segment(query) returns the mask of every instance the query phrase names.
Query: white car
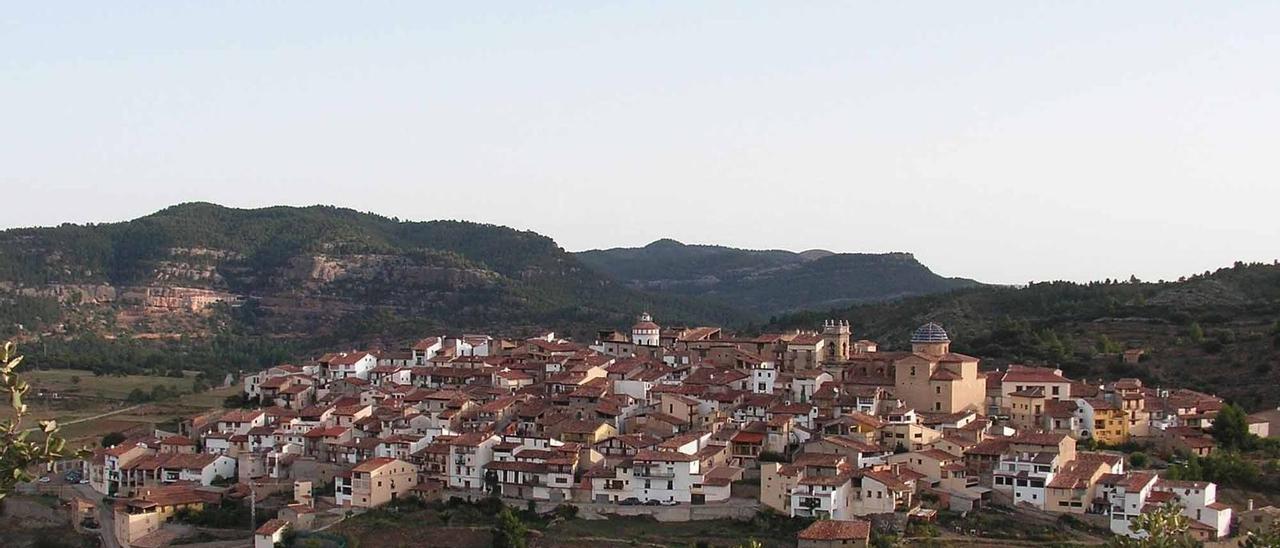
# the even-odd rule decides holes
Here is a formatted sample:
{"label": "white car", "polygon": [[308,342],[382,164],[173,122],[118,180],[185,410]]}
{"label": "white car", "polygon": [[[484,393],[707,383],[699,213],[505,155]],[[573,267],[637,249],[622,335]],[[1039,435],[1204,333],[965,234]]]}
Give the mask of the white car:
{"label": "white car", "polygon": [[40,483],[48,483],[52,481],[50,477],[46,476],[42,477],[37,480]]}
{"label": "white car", "polygon": [[663,506],[675,506],[679,504],[679,502],[674,500],[663,500],[665,501],[660,501],[659,504]]}
{"label": "white car", "polygon": [[80,485],[85,485],[83,484],[89,483],[89,480],[85,479],[81,479],[83,480],[80,480]]}

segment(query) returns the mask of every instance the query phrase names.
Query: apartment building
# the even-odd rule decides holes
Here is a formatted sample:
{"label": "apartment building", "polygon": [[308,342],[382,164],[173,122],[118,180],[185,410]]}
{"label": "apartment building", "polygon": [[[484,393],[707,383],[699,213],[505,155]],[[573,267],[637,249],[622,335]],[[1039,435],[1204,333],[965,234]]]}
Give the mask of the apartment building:
{"label": "apartment building", "polygon": [[399,459],[387,457],[375,457],[359,463],[348,471],[337,475],[335,482],[335,497],[338,505],[365,508],[376,507],[406,495],[417,483],[417,470],[413,465]]}

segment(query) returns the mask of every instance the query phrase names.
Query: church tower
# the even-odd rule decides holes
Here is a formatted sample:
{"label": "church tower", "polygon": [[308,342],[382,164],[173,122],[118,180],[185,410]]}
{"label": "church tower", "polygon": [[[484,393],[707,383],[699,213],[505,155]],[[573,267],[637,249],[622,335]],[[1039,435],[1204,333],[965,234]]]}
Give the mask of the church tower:
{"label": "church tower", "polygon": [[633,326],[631,331],[633,344],[640,346],[658,347],[660,343],[660,327],[654,322],[649,314],[645,312],[639,318],[638,322]]}
{"label": "church tower", "polygon": [[822,335],[826,349],[824,361],[831,362],[840,362],[848,360],[850,353],[850,342],[851,330],[847,320],[828,320],[824,322]]}

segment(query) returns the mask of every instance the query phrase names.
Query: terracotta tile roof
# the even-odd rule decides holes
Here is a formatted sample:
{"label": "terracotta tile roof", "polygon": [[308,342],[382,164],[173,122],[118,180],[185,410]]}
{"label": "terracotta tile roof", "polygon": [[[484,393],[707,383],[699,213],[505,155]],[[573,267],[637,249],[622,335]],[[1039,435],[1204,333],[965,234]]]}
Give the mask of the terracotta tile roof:
{"label": "terracotta tile roof", "polygon": [[1099,398],[1086,398],[1084,401],[1095,410],[1119,410],[1120,408],[1114,404],[1106,400]]}
{"label": "terracotta tile roof", "polygon": [[471,432],[456,437],[449,441],[449,444],[455,446],[465,446],[474,447],[478,446],[483,442],[489,439],[493,434],[486,432]]}
{"label": "terracotta tile roof", "polygon": [[863,475],[884,485],[891,490],[898,491],[910,491],[911,489],[905,482],[901,481],[899,477],[890,471],[884,470],[864,470]]}
{"label": "terracotta tile roof", "polygon": [[207,503],[218,502],[222,497],[217,493],[196,489],[196,485],[189,483],[180,483],[176,484],[148,486],[140,489],[133,499],[126,502],[130,505],[149,506],[167,506],[202,502]]}
{"label": "terracotta tile roof", "polygon": [[918,451],[916,454],[936,460],[944,462],[954,461],[960,458],[940,449],[927,449],[922,451]]}
{"label": "terracotta tile roof", "polygon": [[1047,400],[1044,404],[1044,411],[1045,415],[1054,418],[1069,418],[1073,416],[1078,409],[1077,403],[1072,400]]}
{"label": "terracotta tile roof", "polygon": [[1043,383],[1068,383],[1073,382],[1062,376],[1059,370],[1049,368],[1025,366],[1021,365],[1010,365],[1009,368],[1002,377],[1002,381],[1008,383],[1026,382]]}
{"label": "terracotta tile roof", "polygon": [[330,427],[317,427],[312,429],[304,434],[304,437],[310,438],[334,437],[343,435],[349,429],[344,427],[334,426]]}
{"label": "terracotta tile roof", "polygon": [[281,519],[273,518],[266,522],[255,531],[256,535],[270,536],[275,534],[278,531],[288,526],[288,522]]}
{"label": "terracotta tile roof", "polygon": [[367,459],[352,467],[352,471],[357,472],[372,472],[386,465],[397,461],[397,459],[389,457],[377,457],[373,458]]}
{"label": "terracotta tile roof", "polygon": [[1010,442],[1017,444],[1052,446],[1058,446],[1068,435],[1064,433],[1027,432],[1025,433],[1019,433],[1009,438]]}
{"label": "terracotta tile roof", "polygon": [[787,404],[776,405],[768,409],[769,413],[777,414],[796,415],[809,415],[813,409],[813,406],[809,404],[799,403],[793,403]]}
{"label": "terracotta tile roof", "polygon": [[1142,472],[1130,472],[1123,481],[1118,484],[1124,487],[1128,492],[1137,492],[1149,483],[1158,478],[1154,473]]}
{"label": "terracotta tile roof", "polygon": [[412,346],[412,350],[425,351],[434,346],[440,343],[440,337],[428,337],[419,340]]}
{"label": "terracotta tile roof", "polygon": [[821,440],[843,448],[852,449],[865,453],[878,453],[886,451],[883,448],[875,444],[847,436],[824,436]]}
{"label": "terracotta tile roof", "polygon": [[985,374],[986,388],[989,390],[998,390],[1001,386],[1001,380],[1004,373],[1000,371],[991,371],[986,373]]}
{"label": "terracotta tile roof", "polygon": [[1109,467],[1121,462],[1124,460],[1124,456],[1120,454],[1094,451],[1080,451],[1076,453],[1076,462],[1082,462],[1091,463],[1096,462],[1104,464]]}
{"label": "terracotta tile roof", "polygon": [[976,445],[968,449],[964,454],[968,455],[999,456],[1007,452],[1011,443],[1009,438],[993,438],[983,440]]}
{"label": "terracotta tile roof", "polygon": [[548,469],[547,463],[527,461],[491,461],[485,467],[490,470],[523,472],[528,473],[546,473]]}
{"label": "terracotta tile roof", "polygon": [[255,409],[253,410],[233,410],[226,413],[220,417],[219,422],[237,423],[244,422],[251,422],[264,414],[262,410]]}
{"label": "terracotta tile roof", "polygon": [[657,462],[691,462],[697,460],[696,456],[674,451],[658,451],[646,449],[640,449],[633,459],[634,461]]}
{"label": "terracotta tile roof", "polygon": [[814,333],[804,333],[794,336],[788,343],[792,345],[814,345],[822,341],[821,335]]}
{"label": "terracotta tile roof", "polygon": [[353,365],[368,356],[372,357],[372,355],[366,352],[355,352],[349,353],[344,352],[340,353],[335,353],[327,354],[320,360],[330,365]]}

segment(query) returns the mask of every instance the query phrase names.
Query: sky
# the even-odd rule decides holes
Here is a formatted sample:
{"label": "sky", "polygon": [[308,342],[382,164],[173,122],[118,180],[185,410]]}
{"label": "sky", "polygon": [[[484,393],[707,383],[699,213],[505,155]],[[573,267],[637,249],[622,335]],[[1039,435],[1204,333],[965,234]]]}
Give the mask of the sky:
{"label": "sky", "polygon": [[937,273],[998,283],[1115,278],[1170,279],[1243,261],[1280,259],[1280,3],[1272,2],[423,2],[120,2],[13,2],[0,15],[0,228],[128,220],[179,202],[206,201],[237,207],[331,204],[407,219],[464,219],[539,231],[569,250],[642,245],[659,238],[751,248],[912,253]]}

